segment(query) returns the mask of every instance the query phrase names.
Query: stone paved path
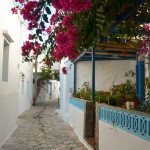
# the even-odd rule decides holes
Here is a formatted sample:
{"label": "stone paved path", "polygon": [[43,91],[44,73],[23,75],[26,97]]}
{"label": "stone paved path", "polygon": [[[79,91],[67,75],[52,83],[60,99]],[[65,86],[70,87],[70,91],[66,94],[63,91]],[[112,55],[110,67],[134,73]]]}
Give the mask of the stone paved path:
{"label": "stone paved path", "polygon": [[52,101],[45,103],[41,103],[38,105],[34,107],[32,107],[27,111],[21,115],[19,116],[18,123],[19,125],[15,132],[12,135],[0,149],[1,150],[86,150],[86,148],[81,144],[76,135],[73,131],[69,124],[64,122],[61,117],[58,116],[55,112],[56,108],[57,109],[56,105],[56,101],[52,100]]}

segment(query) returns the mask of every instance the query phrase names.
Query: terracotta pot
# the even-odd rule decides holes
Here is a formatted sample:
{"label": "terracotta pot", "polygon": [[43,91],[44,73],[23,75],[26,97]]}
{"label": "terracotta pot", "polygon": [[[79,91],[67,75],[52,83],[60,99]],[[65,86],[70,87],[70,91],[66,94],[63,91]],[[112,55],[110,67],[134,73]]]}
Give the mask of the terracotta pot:
{"label": "terracotta pot", "polygon": [[32,105],[35,106],[36,104],[36,97],[34,95],[33,100],[33,101]]}

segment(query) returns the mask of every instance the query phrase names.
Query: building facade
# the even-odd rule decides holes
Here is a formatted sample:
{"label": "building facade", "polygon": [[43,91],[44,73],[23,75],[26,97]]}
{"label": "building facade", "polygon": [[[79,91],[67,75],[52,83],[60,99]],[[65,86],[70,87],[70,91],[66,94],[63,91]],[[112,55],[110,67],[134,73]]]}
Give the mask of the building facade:
{"label": "building facade", "polygon": [[23,43],[24,38],[27,38],[27,30],[26,28],[20,19],[18,15],[12,15],[11,8],[15,6],[12,0],[6,0],[4,1],[0,1],[0,56],[0,147],[7,139],[13,132],[17,127],[17,119],[19,114],[23,112],[31,106],[32,96],[32,64],[25,63],[24,65],[22,62],[21,52],[21,48],[20,48]]}

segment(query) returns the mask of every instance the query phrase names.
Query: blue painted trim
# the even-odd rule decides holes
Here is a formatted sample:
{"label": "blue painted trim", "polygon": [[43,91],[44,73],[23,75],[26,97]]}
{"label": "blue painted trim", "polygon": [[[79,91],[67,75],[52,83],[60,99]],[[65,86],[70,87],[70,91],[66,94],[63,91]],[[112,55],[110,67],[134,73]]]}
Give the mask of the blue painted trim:
{"label": "blue painted trim", "polygon": [[139,77],[138,80],[138,86],[139,84],[138,88],[139,94],[138,95],[139,101],[142,101],[140,102],[145,101],[145,66],[144,61],[139,61],[138,76]]}
{"label": "blue painted trim", "polygon": [[[96,54],[95,59],[96,60],[104,60],[102,59],[109,60],[134,60],[132,59],[136,60],[136,57],[125,57],[121,56],[123,57],[119,56],[105,56],[103,55],[99,56],[101,55],[97,56]],[[87,57],[83,57],[79,60],[77,61],[84,60],[82,59],[87,60],[91,60],[93,59],[89,56],[85,56]]]}
{"label": "blue painted trim", "polygon": [[92,51],[92,96],[93,108],[95,105],[95,49],[93,46]]}
{"label": "blue painted trim", "polygon": [[133,113],[128,112],[121,110],[104,106],[99,106],[99,120],[100,120],[114,126],[115,127],[119,128],[129,133],[139,137],[147,141],[150,141],[150,117]]}
{"label": "blue painted trim", "polygon": [[74,64],[74,94],[76,94],[76,61]]}
{"label": "blue painted trim", "polygon": [[139,89],[138,86],[139,88],[138,81],[138,77],[139,79],[138,74],[138,64],[136,64],[136,95],[138,98],[139,93]]}
{"label": "blue painted trim", "polygon": [[70,99],[69,97],[69,104],[77,108],[82,111],[84,111],[85,107],[85,102],[80,100],[80,99],[75,98],[71,97]]}
{"label": "blue painted trim", "polygon": [[[122,54],[122,51],[124,50],[119,49],[115,51],[113,50],[109,50],[106,49],[102,50],[95,50],[95,52],[107,52],[109,55],[109,53],[113,53],[114,55],[117,54]],[[129,52],[128,50],[127,54],[135,54],[136,57],[136,51],[134,52]],[[101,55],[100,53],[99,55]],[[113,56],[112,54],[111,56]],[[111,47],[110,46],[110,48],[111,48]],[[114,48],[114,47],[113,46],[113,48]],[[119,52],[119,50],[120,50],[120,51]]]}
{"label": "blue painted trim", "polygon": [[[136,58],[95,58],[95,61],[107,61],[105,60],[109,61],[116,60],[116,61],[119,60],[123,60],[121,61],[128,60],[136,60]],[[83,58],[79,60],[77,61],[91,61],[93,59],[91,58]]]}
{"label": "blue painted trim", "polygon": [[86,54],[87,50],[86,50],[78,57],[76,57],[78,58],[73,61],[76,62],[79,60]]}

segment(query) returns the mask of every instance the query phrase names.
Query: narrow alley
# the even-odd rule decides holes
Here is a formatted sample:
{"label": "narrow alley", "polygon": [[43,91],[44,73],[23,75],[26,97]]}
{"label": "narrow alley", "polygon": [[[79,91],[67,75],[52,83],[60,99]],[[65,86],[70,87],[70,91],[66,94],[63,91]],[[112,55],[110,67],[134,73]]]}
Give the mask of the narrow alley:
{"label": "narrow alley", "polygon": [[53,100],[48,102],[43,103],[39,103],[37,106],[33,107],[33,106],[28,110],[26,112],[19,116],[18,123],[18,127],[14,133],[12,135],[0,149],[1,150],[86,150],[86,149],[80,141],[79,141],[77,136],[73,131],[69,124],[64,122],[61,117],[59,117],[55,111],[57,108],[57,100]]}

